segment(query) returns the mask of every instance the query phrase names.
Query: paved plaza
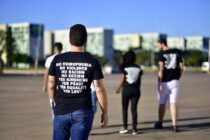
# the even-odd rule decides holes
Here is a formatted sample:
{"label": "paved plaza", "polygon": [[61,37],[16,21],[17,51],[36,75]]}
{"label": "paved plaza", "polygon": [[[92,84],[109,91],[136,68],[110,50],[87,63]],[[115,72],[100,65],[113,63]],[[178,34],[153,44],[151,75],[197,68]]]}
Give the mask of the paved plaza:
{"label": "paved plaza", "polygon": [[[171,132],[170,128],[171,124],[170,119],[170,114],[168,108],[165,116],[164,129],[162,130],[157,130],[153,129],[154,123],[157,119],[157,104],[155,88],[157,76],[153,73],[144,73],[142,81],[142,93],[138,107],[138,135],[124,134],[121,135],[117,132],[122,128],[121,105],[121,95],[118,95],[114,92],[118,82],[119,75],[109,75],[105,76],[105,84],[108,96],[109,118],[109,127],[102,129],[100,127],[100,108],[96,115],[91,133],[90,140],[153,140],[199,140],[210,139],[210,76],[204,73],[185,73],[181,81],[181,93],[179,99],[179,120],[178,124],[181,132],[177,133]],[[47,94],[42,92],[42,81],[43,75],[4,75],[0,77],[0,140],[48,140],[52,139],[52,119]],[[131,122],[131,117],[129,113],[129,125]],[[130,124],[129,128],[131,128]]]}

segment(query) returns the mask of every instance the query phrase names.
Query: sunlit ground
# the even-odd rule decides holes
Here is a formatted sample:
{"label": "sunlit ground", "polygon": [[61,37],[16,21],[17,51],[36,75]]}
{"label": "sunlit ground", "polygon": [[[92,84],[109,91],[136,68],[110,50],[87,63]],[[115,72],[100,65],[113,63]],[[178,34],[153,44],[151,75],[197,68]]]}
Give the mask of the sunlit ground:
{"label": "sunlit ground", "polygon": [[[170,114],[168,109],[165,118],[166,122],[164,123],[165,129],[161,130],[154,130],[153,127],[154,123],[157,119],[157,103],[155,89],[157,76],[152,73],[147,73],[143,75],[142,84],[142,95],[138,107],[138,135],[134,136],[130,134],[121,135],[117,132],[122,128],[121,109],[121,96],[114,93],[118,81],[119,75],[109,75],[105,76],[105,85],[107,89],[109,104],[109,126],[104,129],[100,129],[100,111],[99,107],[94,121],[93,128],[91,132],[90,140],[115,140],[119,139],[128,140],[130,139],[135,140],[144,139],[148,140],[153,139],[181,139],[185,140],[187,139],[191,140],[204,139],[209,139],[210,135],[210,76],[204,73],[185,73],[181,81],[181,91],[179,99],[179,127],[181,132],[174,134],[170,129],[171,124],[170,119]],[[34,76],[36,75],[5,75],[0,77],[0,139],[5,140],[50,140],[52,136],[52,128],[51,124],[52,120],[47,94],[42,92],[42,75]],[[129,114],[129,123],[131,123],[130,116]]]}

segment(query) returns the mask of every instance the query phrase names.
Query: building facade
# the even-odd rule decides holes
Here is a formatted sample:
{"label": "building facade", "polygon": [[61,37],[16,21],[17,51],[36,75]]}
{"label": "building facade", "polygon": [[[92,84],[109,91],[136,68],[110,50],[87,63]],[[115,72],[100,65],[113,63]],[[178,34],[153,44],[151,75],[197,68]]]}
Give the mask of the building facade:
{"label": "building facade", "polygon": [[44,33],[44,58],[45,58],[53,54],[53,50],[54,36],[52,32],[47,31],[45,32]]}
{"label": "building facade", "polygon": [[140,48],[141,46],[141,36],[138,34],[116,34],[118,35],[114,35],[114,48],[115,50],[124,51],[128,51],[129,49],[133,49]]}
{"label": "building facade", "polygon": [[52,31],[54,37],[53,41],[55,41],[53,43],[57,42],[61,42],[63,46],[63,48],[62,52],[66,52],[70,50],[69,35],[69,29],[65,29],[61,30],[56,30]]}
{"label": "building facade", "polygon": [[[113,30],[101,28],[87,28],[88,38],[86,47],[86,51],[92,54],[100,57],[104,57],[106,60],[110,60],[113,59],[114,56],[113,51]],[[63,51],[61,52],[66,52],[70,50],[69,35],[69,29],[66,29],[62,30],[56,30],[52,32],[54,37],[54,43],[57,42],[61,42],[63,45]]]}
{"label": "building facade", "polygon": [[168,37],[167,40],[167,44],[169,48],[174,48],[182,50],[185,50],[186,46],[186,42],[185,38],[181,37]]}
{"label": "building facade", "polygon": [[142,49],[145,50],[151,50],[155,51],[157,50],[156,45],[158,40],[161,39],[167,39],[167,35],[166,34],[154,33],[143,33],[141,34],[142,40]]}
{"label": "building facade", "polygon": [[104,57],[106,61],[107,60],[112,60],[114,58],[113,41],[113,30],[109,29],[99,28],[87,28],[88,38],[86,49],[86,51],[90,52],[93,56],[94,55],[101,57]]}
{"label": "building facade", "polygon": [[15,24],[10,24],[12,38],[13,38],[16,50],[18,53],[25,54],[32,57],[33,60],[38,59],[43,59],[44,57],[44,48],[43,44],[44,38],[44,26],[40,24],[22,23],[19,23]]}
{"label": "building facade", "polygon": [[189,50],[198,50],[202,51],[207,52],[207,51],[209,47],[209,38],[201,36],[192,36],[190,37],[186,37],[187,42],[186,45],[186,49]]}

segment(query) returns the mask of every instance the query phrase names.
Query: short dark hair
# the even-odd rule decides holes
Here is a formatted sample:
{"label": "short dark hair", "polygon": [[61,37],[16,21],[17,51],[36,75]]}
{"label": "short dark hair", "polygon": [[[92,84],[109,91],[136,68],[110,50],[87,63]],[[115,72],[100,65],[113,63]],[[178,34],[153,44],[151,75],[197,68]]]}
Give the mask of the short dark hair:
{"label": "short dark hair", "polygon": [[163,45],[167,46],[167,42],[166,39],[159,39],[157,42],[161,44],[165,44]]}
{"label": "short dark hair", "polygon": [[55,47],[60,51],[62,51],[62,43],[60,42],[56,42],[54,45],[54,49]]}
{"label": "short dark hair", "polygon": [[122,68],[123,68],[129,65],[134,64],[136,59],[136,55],[135,55],[134,51],[130,50],[124,54],[123,57],[123,61]]}
{"label": "short dark hair", "polygon": [[70,43],[75,46],[80,46],[78,47],[85,45],[87,41],[87,34],[86,27],[84,25],[80,24],[76,24],[71,27],[70,28],[69,39],[70,37]]}

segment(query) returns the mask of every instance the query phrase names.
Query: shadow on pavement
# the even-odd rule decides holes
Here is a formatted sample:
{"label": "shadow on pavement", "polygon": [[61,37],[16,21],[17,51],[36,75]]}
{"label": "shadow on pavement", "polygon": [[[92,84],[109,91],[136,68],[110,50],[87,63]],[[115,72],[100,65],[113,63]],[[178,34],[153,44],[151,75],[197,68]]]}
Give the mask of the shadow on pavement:
{"label": "shadow on pavement", "polygon": [[[181,125],[183,124],[178,125],[179,133],[181,132],[194,131],[201,130],[210,129],[210,121],[208,120],[208,122],[201,122],[203,123],[196,122],[198,123],[194,122],[190,123]],[[162,129],[154,129],[153,125],[152,128],[150,125],[150,127],[140,128],[138,129],[138,133],[141,134],[145,133],[160,132],[172,131],[171,126],[164,126],[164,128]],[[122,124],[115,124],[113,125],[109,125],[106,129],[110,128],[114,128],[118,129],[110,132],[95,132],[91,133],[92,136],[101,135],[107,135],[118,134],[119,132],[119,127],[122,127]],[[183,118],[179,119],[180,122],[189,121],[195,121],[200,120],[210,119],[210,117],[196,117],[194,118]],[[156,122],[154,121],[149,121],[147,122],[143,122],[139,123],[140,127],[141,127],[141,124],[153,124]],[[171,120],[167,120],[163,122],[171,122]],[[96,128],[92,129],[94,130],[98,129]],[[130,123],[129,125],[131,125]]]}
{"label": "shadow on pavement", "polygon": [[[188,118],[180,118],[179,117],[178,122],[183,121],[188,121],[201,120],[210,119],[209,115],[208,117],[202,117]],[[145,121],[147,122],[142,122],[138,124],[153,124],[157,121]],[[171,122],[171,121],[169,118],[168,120],[164,120],[164,122]]]}

